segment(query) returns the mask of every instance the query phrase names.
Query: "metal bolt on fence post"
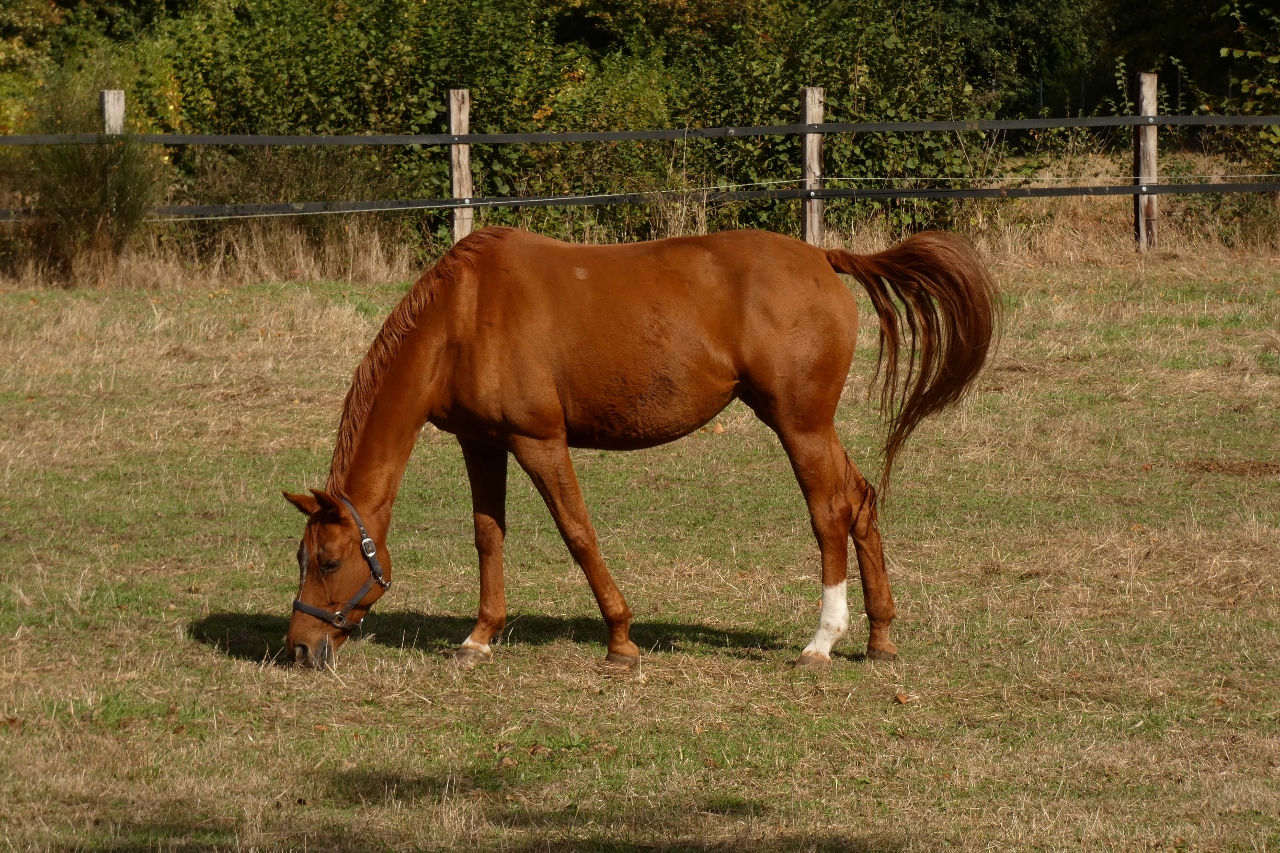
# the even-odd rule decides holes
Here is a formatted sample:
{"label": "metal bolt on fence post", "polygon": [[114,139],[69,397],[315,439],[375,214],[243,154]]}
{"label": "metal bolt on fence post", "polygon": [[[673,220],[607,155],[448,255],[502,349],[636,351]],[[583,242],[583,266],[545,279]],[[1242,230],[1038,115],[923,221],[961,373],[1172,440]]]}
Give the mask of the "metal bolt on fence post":
{"label": "metal bolt on fence post", "polygon": [[[1148,192],[1146,188],[1157,183],[1157,127],[1153,124],[1134,126],[1134,183],[1142,190],[1134,195],[1134,232],[1137,251],[1142,253],[1154,248],[1157,243],[1158,208],[1156,195]],[[1139,73],[1137,77],[1137,98],[1138,116],[1157,116],[1157,75],[1153,73]]]}
{"label": "metal bolt on fence post", "polygon": [[[810,197],[802,199],[802,239],[808,243],[821,247],[823,240],[823,223],[824,199],[813,197],[813,190],[821,190],[823,185],[822,133],[807,133],[802,135],[802,165],[803,189],[810,191]],[[823,124],[825,93],[822,87],[804,87],[802,91],[802,124]]]}
{"label": "metal bolt on fence post", "polygon": [[107,135],[122,135],[124,131],[125,103],[125,92],[121,90],[100,90],[100,104],[103,123],[103,133]]}
{"label": "metal bolt on fence post", "polygon": [[[451,185],[453,198],[470,201],[474,194],[472,173],[470,163],[470,144],[460,143],[450,145]],[[458,137],[469,134],[469,111],[470,103],[469,90],[463,89],[449,90],[448,110],[449,116],[449,133]],[[453,208],[452,217],[452,239],[455,244],[473,231],[474,209],[470,207]]]}

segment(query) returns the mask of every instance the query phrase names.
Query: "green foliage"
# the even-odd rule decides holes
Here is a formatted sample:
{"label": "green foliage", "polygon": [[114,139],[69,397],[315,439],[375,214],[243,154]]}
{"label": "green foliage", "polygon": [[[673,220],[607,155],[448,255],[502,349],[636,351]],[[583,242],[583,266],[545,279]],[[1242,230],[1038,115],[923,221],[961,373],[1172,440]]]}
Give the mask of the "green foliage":
{"label": "green foliage", "polygon": [[48,220],[53,230],[54,244],[50,247],[59,260],[71,260],[80,249],[105,250],[118,255],[147,216],[157,196],[156,169],[148,147],[125,135],[120,141],[94,145],[51,146],[39,149],[32,157],[38,214]]}
{"label": "green foliage", "polygon": [[[46,79],[88,57],[108,52],[146,68],[155,55],[149,50],[148,39],[158,22],[179,15],[193,4],[193,0],[5,0],[0,6],[0,133],[12,133],[32,119],[31,110]],[[162,71],[139,88],[139,92],[164,91]]]}
{"label": "green foliage", "polygon": [[[1219,4],[1202,0],[1100,0],[1097,4],[1097,68],[1105,74],[1123,57],[1135,72],[1161,72],[1173,82],[1178,66],[1182,66],[1184,82],[1194,82],[1205,91],[1225,93],[1229,65],[1220,58],[1219,49],[1231,37],[1232,25],[1217,13]],[[1195,106],[1188,101],[1185,106]]]}
{"label": "green foliage", "polygon": [[133,42],[148,35],[159,22],[178,16],[195,5],[196,0],[49,0],[48,5],[57,9],[65,24],[59,31],[55,46],[59,59],[65,58],[86,44],[97,45],[105,41],[123,43]]}
{"label": "green foliage", "polygon": [[[1037,111],[1040,78],[1045,80],[1045,111],[1128,111],[1127,74],[1173,62],[1190,77],[1214,72],[1203,56],[1208,39],[1215,62],[1223,27],[1237,26],[1245,36],[1235,61],[1261,69],[1245,76],[1247,100],[1258,103],[1275,92],[1266,75],[1270,18],[1251,3],[1236,3],[1234,19],[1187,0],[1132,5],[1114,0],[944,0],[907,4],[885,0],[391,0],[77,0],[46,7],[41,0],[16,0],[0,14],[0,101],[12,116],[29,107],[44,77],[74,57],[109,52],[130,69],[129,114],[139,128],[216,133],[403,133],[444,131],[448,89],[472,91],[472,130],[510,132],[793,123],[799,120],[799,87],[824,86],[828,121],[984,117]],[[478,194],[543,195],[678,190],[696,199],[700,190],[741,185],[794,186],[801,168],[797,136],[714,141],[473,147]],[[190,148],[173,151],[179,200],[241,202],[370,197],[435,198],[449,193],[447,150],[440,148],[264,151]],[[866,134],[825,139],[825,159],[832,186],[955,186],[1007,171],[1007,143],[979,134]],[[660,206],[582,210],[482,211],[481,218],[578,236],[601,227],[620,238],[661,235],[668,212]],[[836,228],[868,215],[882,215],[903,230],[952,222],[962,207],[940,202],[847,203],[831,202],[828,217]],[[799,205],[791,202],[732,203],[707,211],[709,228],[752,225],[796,231]],[[398,217],[428,235],[444,235],[443,214]],[[1104,80],[1117,68],[1125,71],[1118,97]],[[1189,20],[1196,34],[1176,35]]]}
{"label": "green foliage", "polygon": [[[724,45],[693,44],[681,58],[698,84],[687,92],[686,112],[694,125],[766,125],[798,122],[798,84],[823,86],[826,92],[826,120],[836,122],[980,117],[992,113],[992,98],[967,83],[961,45],[935,8],[927,5],[902,6],[883,2],[834,3],[820,9],[780,5],[748,22],[752,35]],[[824,142],[825,166],[835,185],[871,186],[900,185],[907,177],[921,184],[975,176],[974,152],[953,135],[864,134],[828,137]],[[711,183],[752,183],[799,177],[801,139],[794,137],[769,137],[732,144],[700,144],[702,172]],[[744,206],[736,222],[777,227],[797,216],[794,202]],[[893,208],[896,219],[921,224],[946,211],[946,207],[901,205]],[[831,205],[836,226],[848,219],[850,204]]]}
{"label": "green foliage", "polygon": [[[152,120],[197,131],[256,133],[440,132],[446,129],[445,102],[448,88],[471,89],[473,131],[582,130],[797,122],[800,85],[825,86],[829,120],[971,118],[993,113],[998,98],[967,83],[964,50],[946,18],[934,7],[869,0],[821,5],[795,2],[742,3],[536,2],[529,0],[446,0],[428,5],[412,0],[230,0],[202,5],[158,27],[154,48],[164,56],[181,99],[174,118],[156,112]],[[799,178],[799,140],[793,136],[723,142],[477,147],[473,156],[480,194],[574,194],[752,184]],[[859,183],[909,177],[927,182],[972,177],[980,171],[980,139],[878,135],[829,140],[828,172]],[[425,150],[352,153],[345,169],[371,171],[405,197],[437,196],[448,192],[447,151]],[[734,205],[717,212],[720,225],[755,224],[784,229],[796,227],[795,202]],[[653,225],[627,209],[591,213],[622,233],[649,233]],[[905,222],[933,220],[944,208],[915,206],[894,213]],[[503,212],[489,218],[528,222],[530,214]],[[262,192],[260,182],[245,182],[244,193]],[[187,154],[181,166],[199,171]]]}
{"label": "green foliage", "polygon": [[1099,23],[1099,0],[939,0],[941,7],[960,35],[971,77],[993,92],[1006,114],[1034,114],[1040,109],[1040,81],[1044,80],[1044,102],[1056,114],[1082,110],[1079,78],[1092,73],[1093,58],[1103,35]]}
{"label": "green foliage", "polygon": [[44,0],[7,0],[0,8],[0,133],[11,133],[27,118],[27,106],[34,91],[34,83],[38,79],[40,70],[47,62],[54,30],[61,21],[59,10]]}
{"label": "green foliage", "polygon": [[[1239,110],[1245,114],[1276,115],[1280,110],[1280,13],[1272,9],[1260,7],[1255,3],[1234,1],[1229,10],[1230,17],[1236,24],[1239,41],[1244,47],[1222,48],[1222,55],[1237,61],[1241,96]],[[1258,143],[1265,158],[1273,164],[1280,154],[1280,127],[1261,127],[1258,136]]]}

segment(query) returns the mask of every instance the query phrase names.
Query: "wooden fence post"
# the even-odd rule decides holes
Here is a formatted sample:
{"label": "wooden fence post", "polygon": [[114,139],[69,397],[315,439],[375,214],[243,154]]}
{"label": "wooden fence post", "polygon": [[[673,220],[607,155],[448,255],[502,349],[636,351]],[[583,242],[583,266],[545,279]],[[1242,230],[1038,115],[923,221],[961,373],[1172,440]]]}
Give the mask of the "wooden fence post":
{"label": "wooden fence post", "polygon": [[[807,190],[821,190],[823,185],[822,134],[816,133],[802,134],[802,189]],[[811,244],[820,247],[823,241],[823,221],[824,199],[807,197],[802,200],[802,239]],[[823,87],[804,87],[802,91],[802,124],[819,124],[823,122],[825,97]]]}
{"label": "wooden fence post", "polygon": [[[455,143],[450,146],[451,184],[453,197],[469,200],[474,196],[472,171],[470,165],[470,145]],[[465,135],[469,134],[469,111],[470,103],[469,90],[463,89],[449,90],[448,110],[450,135]],[[454,244],[472,232],[474,220],[474,209],[470,207],[459,207],[452,210],[452,236]]]}
{"label": "wooden fence post", "polygon": [[[1134,182],[1139,188],[1157,184],[1157,129],[1155,125],[1134,126]],[[1156,248],[1158,219],[1157,195],[1140,193],[1134,195],[1134,233],[1137,250],[1141,253]],[[1137,98],[1138,116],[1157,116],[1157,75],[1153,73],[1138,73],[1137,78]]]}
{"label": "wooden fence post", "polygon": [[103,123],[103,133],[107,135],[122,135],[124,131],[125,101],[125,92],[121,90],[100,90],[100,105]]}

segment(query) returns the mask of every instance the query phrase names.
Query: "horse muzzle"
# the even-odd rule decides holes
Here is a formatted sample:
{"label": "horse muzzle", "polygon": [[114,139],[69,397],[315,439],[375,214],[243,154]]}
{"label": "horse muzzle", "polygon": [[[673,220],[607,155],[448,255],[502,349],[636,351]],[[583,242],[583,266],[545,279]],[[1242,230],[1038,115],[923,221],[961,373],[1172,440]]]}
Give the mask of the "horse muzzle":
{"label": "horse muzzle", "polygon": [[289,652],[292,662],[296,665],[312,669],[320,670],[333,668],[336,664],[336,647],[328,636],[322,635],[313,643],[302,642],[292,643]]}

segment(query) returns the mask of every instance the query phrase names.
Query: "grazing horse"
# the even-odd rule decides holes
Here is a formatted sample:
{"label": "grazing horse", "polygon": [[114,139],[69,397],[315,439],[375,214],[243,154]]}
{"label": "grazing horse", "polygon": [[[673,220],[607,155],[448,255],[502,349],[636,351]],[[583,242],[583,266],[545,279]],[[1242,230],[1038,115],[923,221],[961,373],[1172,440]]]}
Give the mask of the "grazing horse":
{"label": "grazing horse", "polygon": [[[958,400],[982,368],[998,324],[999,298],[992,280],[967,243],[950,233],[922,233],[876,255],[823,249],[771,232],[741,231],[624,245],[574,245],[508,228],[485,228],[460,241],[417,281],[388,317],[357,370],[345,401],[326,488],[284,497],[308,517],[299,551],[300,586],[286,640],[289,659],[316,668],[333,665],[337,649],[391,583],[391,560],[385,543],[397,492],[418,433],[427,422],[458,437],[470,482],[480,585],[479,620],[452,658],[463,667],[486,661],[506,619],[503,562],[507,460],[510,453],[535,484],[597,601],[608,633],[608,662],[627,667],[639,662],[639,650],[629,637],[632,613],[605,565],[571,461],[569,447],[632,450],[670,442],[701,428],[737,397],[778,435],[802,490],[821,553],[822,603],[818,629],[797,664],[823,666],[849,625],[846,580],[849,537],[853,540],[870,627],[866,657],[880,661],[897,657],[888,629],[895,614],[877,522],[876,491],[847,457],[833,424],[856,345],[858,313],[855,297],[836,273],[852,275],[863,285],[879,318],[880,403],[888,424],[881,492],[885,491],[895,454],[920,419]],[[906,351],[906,371],[899,371],[899,350]]]}

